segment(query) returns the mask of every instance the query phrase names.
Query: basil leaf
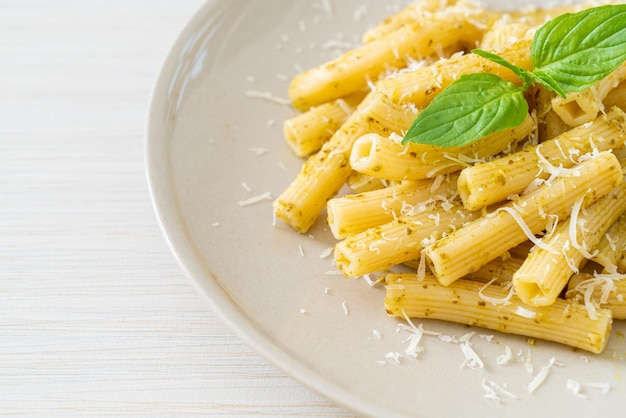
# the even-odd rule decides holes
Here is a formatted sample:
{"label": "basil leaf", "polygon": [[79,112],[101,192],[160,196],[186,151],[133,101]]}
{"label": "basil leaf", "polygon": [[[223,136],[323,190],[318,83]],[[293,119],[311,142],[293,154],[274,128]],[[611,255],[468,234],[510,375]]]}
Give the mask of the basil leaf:
{"label": "basil leaf", "polygon": [[466,145],[490,134],[520,125],[528,114],[528,105],[524,96],[524,89],[497,76],[489,73],[476,73],[462,76],[439,94],[430,104],[427,108],[420,112],[403,139],[402,144],[410,142],[445,147]]}
{"label": "basil leaf", "polygon": [[615,70],[626,60],[626,5],[608,5],[593,8],[572,14],[565,14],[555,18],[544,25],[535,33],[531,48],[531,58],[533,65],[533,73],[539,78],[551,84],[560,86],[564,93],[579,91],[589,87]]}

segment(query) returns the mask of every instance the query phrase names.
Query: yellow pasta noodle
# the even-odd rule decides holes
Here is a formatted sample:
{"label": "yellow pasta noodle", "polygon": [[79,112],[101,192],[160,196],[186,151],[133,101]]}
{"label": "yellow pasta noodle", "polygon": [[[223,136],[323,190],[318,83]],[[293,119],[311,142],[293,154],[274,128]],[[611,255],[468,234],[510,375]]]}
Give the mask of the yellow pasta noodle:
{"label": "yellow pasta noodle", "polygon": [[299,109],[306,109],[365,88],[369,82],[376,82],[382,74],[391,68],[401,68],[406,67],[408,59],[420,60],[454,45],[458,45],[457,50],[461,48],[460,42],[474,44],[482,37],[483,28],[475,26],[473,22],[492,19],[491,14],[476,7],[473,13],[468,13],[467,6],[455,11],[453,6],[440,13],[431,15],[422,20],[401,26],[396,30],[345,53],[333,60],[298,74],[293,78],[288,92],[293,105]]}
{"label": "yellow pasta noodle", "polygon": [[608,96],[604,99],[603,106],[606,108],[610,108],[616,106],[624,110],[626,109],[626,82],[622,81],[619,85],[609,92]]}
{"label": "yellow pasta noodle", "polygon": [[603,308],[610,310],[614,319],[626,319],[626,275],[622,274],[601,274],[579,273],[572,276],[568,284],[568,289],[566,293],[566,299],[574,299],[584,304],[593,314],[595,308],[595,304]]}
{"label": "yellow pasta noodle", "polygon": [[306,157],[318,151],[324,143],[328,141],[353,112],[356,107],[364,97],[366,93],[358,92],[346,97],[337,99],[314,107],[306,111],[286,120],[283,126],[284,136],[287,143],[298,157]]}
{"label": "yellow pasta noodle", "polygon": [[558,96],[553,99],[552,106],[554,110],[566,124],[573,126],[577,126],[588,122],[594,119],[598,114],[604,110],[603,101],[611,90],[615,89],[626,77],[626,64],[623,65],[605,78],[597,82],[592,86],[580,92],[569,93],[565,98]]}
{"label": "yellow pasta noodle", "polygon": [[[476,271],[465,276],[464,279],[476,281],[483,283],[490,283],[503,284],[510,283],[514,274],[523,262],[524,258],[513,256],[506,256],[497,258],[488,262]],[[421,268],[420,259],[415,259],[404,262],[403,264],[409,268],[417,270],[417,269]]]}
{"label": "yellow pasta noodle", "polygon": [[363,43],[370,42],[397,30],[407,24],[418,22],[433,13],[454,5],[458,2],[455,0],[424,0],[414,2],[409,5],[399,12],[387,18],[372,28],[364,32],[362,39]]}
{"label": "yellow pasta noodle", "polygon": [[[533,34],[549,18],[586,7],[581,5],[508,13],[486,10],[471,0],[424,0],[410,5],[363,34],[361,46],[293,77],[288,93],[294,107],[304,112],[284,121],[284,138],[297,156],[307,158],[298,174],[273,203],[274,215],[302,234],[308,232],[322,213],[335,240],[333,262],[346,278],[410,268],[414,273],[386,274],[384,306],[390,315],[408,319],[412,317],[438,319],[548,340],[599,354],[607,345],[613,317],[626,318],[626,131],[626,63],[589,89],[563,97],[512,70],[469,50],[477,47],[495,53],[515,66],[532,71],[530,52]],[[468,145],[443,147],[401,141],[415,120],[437,95],[463,75],[487,72],[519,86],[508,109],[500,108],[506,115],[525,98],[530,112],[519,126],[490,134]],[[440,119],[453,132],[480,113],[469,106],[454,106],[471,93],[471,86],[441,104],[459,112],[459,125],[435,112],[423,114],[431,125]],[[408,134],[413,135],[421,128],[418,123]]]}
{"label": "yellow pasta noodle", "polygon": [[593,261],[601,265],[605,271],[617,271],[621,273],[626,273],[626,214],[623,214],[614,222],[606,233],[602,236],[596,249],[596,253],[592,258]]}
{"label": "yellow pasta noodle", "polygon": [[564,218],[568,216],[574,203],[582,197],[584,207],[608,193],[623,182],[623,173],[616,157],[610,152],[602,152],[596,156],[579,164],[575,168],[577,175],[568,177],[559,177],[548,183],[542,185],[532,192],[521,196],[519,200],[505,205],[434,243],[425,248],[425,252],[433,273],[442,284],[448,285],[467,274],[477,270],[480,266],[504,253],[511,248],[545,230],[551,217]]}
{"label": "yellow pasta noodle", "polygon": [[384,95],[373,91],[367,96],[350,117],[333,136],[330,140],[323,145],[321,150],[306,161],[296,178],[292,182],[274,202],[273,206],[277,217],[301,232],[306,232],[314,223],[330,198],[336,195],[352,171],[349,161],[349,156],[354,140],[365,133],[376,132],[388,135],[393,132],[399,132],[408,128],[414,119],[414,115],[411,110],[401,106],[395,105]]}
{"label": "yellow pasta noodle", "polygon": [[[462,75],[480,72],[487,72],[495,74],[508,81],[519,82],[518,77],[510,70],[476,54],[456,54],[451,57],[431,65],[419,68],[413,71],[402,73],[395,77],[379,81],[376,86],[377,90],[386,93],[395,103],[412,103],[419,109],[425,108],[434,98],[439,93]],[[525,69],[530,69],[531,65],[529,53],[531,41],[527,40],[520,40],[499,53],[513,64]]]}
{"label": "yellow pasta noodle", "polygon": [[486,283],[490,282],[502,284],[512,281],[514,273],[517,271],[524,261],[524,258],[509,256],[494,259],[482,266],[476,271],[471,273],[464,277],[465,279],[469,279]]}
{"label": "yellow pasta noodle", "polygon": [[445,211],[440,206],[418,214],[404,216],[385,224],[367,230],[361,233],[352,235],[336,244],[334,255],[336,265],[345,277],[356,277],[409,261],[419,257],[425,243],[429,240],[437,239],[443,234],[451,231],[476,218],[478,214],[465,211],[458,204]]}
{"label": "yellow pasta noodle", "polygon": [[612,324],[612,314],[608,309],[597,309],[595,317],[591,318],[586,308],[574,301],[558,300],[553,305],[545,307],[529,307],[522,302],[506,288],[500,285],[485,285],[481,283],[463,279],[448,287],[443,286],[433,277],[428,275],[422,280],[418,280],[416,274],[389,274],[386,278],[386,288],[385,307],[388,314],[401,318],[405,317],[426,318],[442,320],[552,341],[596,353],[602,352],[608,341]]}
{"label": "yellow pasta noodle", "polygon": [[531,39],[532,32],[532,28],[527,22],[511,21],[510,15],[506,15],[504,17],[495,22],[490,29],[486,31],[480,43],[481,49],[496,51],[501,51],[513,43],[525,39]]}
{"label": "yellow pasta noodle", "polygon": [[351,172],[346,181],[346,183],[351,190],[355,193],[362,193],[375,190],[381,189],[387,187],[387,184],[384,180],[370,176],[367,176],[357,172]]}
{"label": "yellow pasta noodle", "polygon": [[607,230],[626,209],[626,186],[623,184],[602,198],[585,208],[580,207],[580,201],[576,202],[570,219],[561,221],[551,234],[544,248],[538,248],[530,253],[518,271],[514,274],[513,281],[517,294],[523,302],[535,306],[546,306],[553,303],[565,287],[571,275],[577,273],[585,260],[592,258],[592,253]]}
{"label": "yellow pasta noodle", "polygon": [[494,156],[505,150],[510,149],[515,143],[528,136],[534,125],[529,115],[520,126],[491,134],[466,146],[445,148],[422,144],[409,143],[404,145],[397,141],[375,133],[366,134],[356,141],[351,152],[350,163],[354,170],[370,176],[399,181],[404,180],[417,180],[429,178],[439,175],[459,171],[477,159]]}
{"label": "yellow pasta noodle", "polygon": [[416,211],[417,204],[424,207],[431,202],[446,201],[456,192],[456,176],[451,177],[440,177],[437,182],[433,180],[409,181],[391,185],[386,188],[358,194],[347,195],[329,200],[327,204],[328,224],[335,238],[342,239],[351,234],[358,233],[375,226],[383,224],[408,213]]}
{"label": "yellow pasta noodle", "polygon": [[488,162],[476,164],[461,171],[458,186],[459,194],[467,209],[474,210],[505,200],[508,196],[523,192],[530,183],[538,179],[545,179],[552,175],[550,168],[557,170],[555,166],[566,168],[571,167],[579,157],[592,151],[616,150],[624,147],[626,136],[624,129],[626,116],[620,108],[614,108],[606,115],[602,115],[593,122],[573,129],[537,146],[529,146],[520,151]]}

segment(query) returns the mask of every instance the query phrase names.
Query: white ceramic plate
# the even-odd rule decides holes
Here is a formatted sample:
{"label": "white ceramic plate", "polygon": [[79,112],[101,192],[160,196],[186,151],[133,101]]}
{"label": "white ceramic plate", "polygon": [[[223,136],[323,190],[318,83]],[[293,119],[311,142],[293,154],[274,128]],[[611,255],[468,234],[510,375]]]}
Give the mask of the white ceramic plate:
{"label": "white ceramic plate", "polygon": [[[425,336],[421,343],[425,351],[415,359],[403,355],[409,333],[397,331],[399,320],[387,317],[383,307],[384,289],[371,287],[363,280],[349,280],[326,273],[333,269],[330,258],[319,258],[335,242],[321,222],[306,237],[277,222],[274,226],[270,199],[244,206],[239,203],[262,195],[278,196],[297,173],[302,162],[291,154],[283,142],[281,122],[295,113],[288,106],[254,96],[253,92],[286,98],[288,80],[298,69],[310,67],[335,56],[337,45],[357,42],[362,31],[405,3],[352,0],[332,1],[332,11],[325,11],[318,1],[264,0],[211,0],[202,8],[184,30],[167,59],[155,89],[149,123],[147,147],[148,175],[154,202],[165,236],[182,268],[201,288],[213,307],[243,340],[288,374],[314,390],[363,415],[435,417],[458,416],[613,416],[626,405],[623,356],[626,350],[618,324],[604,355],[596,356],[539,340],[531,347],[524,338],[433,321],[418,321],[427,329],[458,338],[474,330],[477,334],[470,339],[484,367],[462,366],[465,358],[458,343],[448,343],[434,336]],[[500,404],[486,399],[483,384],[494,384],[507,389],[515,398],[499,392]],[[531,394],[527,386],[555,358],[544,383]],[[507,345],[512,349],[513,359],[503,366],[496,361]],[[581,398],[566,387],[569,379],[581,384]],[[388,357],[388,353],[400,353],[399,363]]]}

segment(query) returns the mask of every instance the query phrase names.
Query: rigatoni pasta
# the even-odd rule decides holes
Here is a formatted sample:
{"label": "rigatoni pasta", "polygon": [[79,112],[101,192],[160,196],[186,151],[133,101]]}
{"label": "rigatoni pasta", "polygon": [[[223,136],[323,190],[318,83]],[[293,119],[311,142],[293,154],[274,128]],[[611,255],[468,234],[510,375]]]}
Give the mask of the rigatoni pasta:
{"label": "rigatoni pasta", "polygon": [[616,220],[626,211],[626,185],[622,184],[614,189],[605,196],[587,207],[582,209],[582,200],[575,202],[569,219],[564,219],[552,230],[544,248],[538,248],[531,252],[514,275],[512,281],[517,294],[523,302],[533,306],[546,306],[554,303],[573,274],[578,273],[586,260],[593,259],[595,251],[602,237]]}
{"label": "rigatoni pasta", "polygon": [[[454,0],[424,0],[406,8],[363,34],[363,45],[315,68],[296,75],[288,90],[294,106],[304,113],[287,121],[285,135],[296,155],[302,157],[321,148],[307,159],[298,175],[274,202],[275,216],[305,234],[326,209],[328,227],[336,240],[333,262],[346,279],[395,268],[410,272],[387,274],[385,308],[390,315],[401,317],[435,318],[551,340],[596,353],[605,348],[613,319],[620,311],[626,286],[613,285],[611,302],[581,288],[577,280],[584,266],[603,269],[603,274],[616,276],[625,273],[626,199],[624,170],[617,156],[626,141],[625,87],[626,64],[588,89],[563,98],[537,84],[525,93],[529,112],[522,111],[520,126],[488,132],[471,145],[445,146],[401,142],[413,122],[443,90],[465,75],[487,72],[502,78],[508,86],[523,85],[520,73],[467,50],[477,47],[493,52],[523,70],[532,71],[531,36],[547,18],[580,8],[576,7],[509,13],[496,12]],[[396,72],[417,58],[421,62]],[[346,184],[353,190],[337,196]],[[568,282],[571,290],[563,297]]]}
{"label": "rigatoni pasta", "polygon": [[328,102],[322,104],[311,108],[307,111],[288,119],[284,123],[283,128],[285,139],[287,143],[295,154],[300,157],[306,157],[320,150],[323,144],[329,140],[354,111],[357,105],[361,102],[365,95],[365,92],[358,92],[351,95]]}
{"label": "rigatoni pasta", "polygon": [[478,163],[461,171],[458,186],[460,195],[467,209],[476,210],[489,205],[506,200],[508,196],[521,193],[533,182],[539,183],[563,169],[572,167],[581,156],[593,151],[609,151],[623,148],[626,140],[626,134],[622,128],[626,122],[626,115],[620,108],[614,108],[606,115],[602,115],[592,122],[574,128],[554,138],[533,146],[529,146],[517,152],[483,163]]}
{"label": "rigatoni pasta", "polygon": [[376,82],[380,75],[391,68],[404,68],[409,60],[420,60],[452,47],[457,51],[464,45],[474,45],[482,36],[484,28],[498,15],[478,8],[470,9],[469,4],[459,8],[451,7],[440,12],[426,16],[421,20],[408,23],[355,49],[351,50],[329,62],[298,74],[292,81],[289,88],[289,96],[296,109],[307,109],[325,102],[342,97],[367,87],[368,82]]}
{"label": "rigatoni pasta", "polygon": [[498,154],[512,147],[518,142],[527,137],[533,129],[533,123],[530,116],[519,126],[494,133],[466,146],[441,148],[429,145],[411,143],[404,145],[387,137],[374,133],[363,135],[355,142],[350,157],[350,163],[353,169],[365,175],[398,181],[427,179],[440,175],[456,172],[476,161]]}
{"label": "rigatoni pasta", "polygon": [[576,201],[581,199],[585,206],[592,203],[609,192],[624,181],[624,175],[615,155],[607,151],[579,164],[573,169],[577,174],[567,177],[559,178],[552,182],[543,184],[531,193],[521,196],[519,200],[509,203],[430,245],[425,250],[425,255],[434,274],[442,284],[447,285],[476,270],[482,265],[499,256],[508,250],[545,230],[550,220],[545,214],[549,214],[560,219],[567,217]]}
{"label": "rigatoni pasta", "polygon": [[401,216],[418,212],[419,208],[436,201],[446,201],[456,193],[456,184],[457,176],[452,175],[415,181],[407,181],[396,184],[392,184],[384,188],[357,194],[350,194],[329,200],[327,204],[327,217],[329,226],[335,238],[340,239],[345,237],[388,222]]}
{"label": "rigatoni pasta", "polygon": [[286,222],[300,232],[308,231],[326,205],[327,200],[335,196],[343,185],[353,169],[349,166],[349,157],[353,142],[363,134],[374,132],[390,134],[394,132],[399,133],[408,128],[415,117],[411,110],[394,104],[383,94],[372,92],[367,96],[350,117],[322,148],[322,149],[307,160],[298,175],[281,195],[274,202],[275,215]]}
{"label": "rigatoni pasta", "polygon": [[415,274],[390,274],[386,277],[387,293],[385,299],[385,308],[388,314],[399,317],[434,318],[474,326],[478,326],[507,333],[519,334],[557,342],[596,353],[602,352],[608,341],[612,323],[612,315],[608,309],[597,309],[593,319],[583,305],[569,301],[561,300],[547,307],[528,307],[501,285],[487,285],[469,280],[460,280],[451,286],[444,286],[431,276],[427,276],[420,280]]}

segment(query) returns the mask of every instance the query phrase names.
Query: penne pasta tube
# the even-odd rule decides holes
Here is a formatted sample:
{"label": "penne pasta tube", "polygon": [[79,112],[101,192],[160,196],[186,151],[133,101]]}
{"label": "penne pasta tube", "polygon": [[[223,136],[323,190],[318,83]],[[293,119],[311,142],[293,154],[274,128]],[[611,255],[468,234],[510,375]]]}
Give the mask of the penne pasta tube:
{"label": "penne pasta tube", "polygon": [[596,118],[597,115],[604,110],[603,101],[610,91],[616,88],[626,77],[626,64],[624,64],[608,76],[597,82],[592,86],[582,91],[567,94],[565,98],[558,96],[552,100],[552,106],[555,113],[569,126],[577,126],[588,122]]}
{"label": "penne pasta tube", "polygon": [[532,86],[526,96],[529,103],[530,112],[536,120],[537,127],[536,138],[531,142],[535,144],[551,139],[573,128],[564,123],[552,108],[552,100],[557,94],[547,90],[541,86]]}
{"label": "penne pasta tube", "polygon": [[603,106],[606,108],[610,108],[616,106],[622,109],[622,110],[626,110],[626,81],[622,81],[619,85],[609,92],[603,102]]}
{"label": "penne pasta tube", "polygon": [[512,279],[517,294],[523,302],[533,306],[547,306],[554,302],[566,286],[571,275],[579,272],[584,262],[593,257],[592,253],[608,229],[626,209],[626,185],[623,184],[581,211],[581,200],[575,202],[570,219],[561,221],[550,234],[545,247],[533,249]]}
{"label": "penne pasta tube", "polygon": [[349,157],[354,140],[365,133],[376,132],[387,135],[393,132],[399,132],[408,128],[415,117],[411,109],[395,105],[384,95],[373,91],[364,100],[350,117],[334,135],[330,140],[323,145],[320,151],[309,158],[305,163],[296,177],[291,183],[273,203],[276,217],[284,221],[298,231],[303,233],[309,230],[316,220],[330,198],[336,195],[352,171],[349,162]]}
{"label": "penne pasta tube", "polygon": [[512,281],[514,273],[517,271],[524,261],[524,259],[519,257],[500,257],[490,261],[481,267],[476,271],[471,273],[463,278],[486,283],[490,282],[497,283],[506,283]]}
{"label": "penne pasta tube", "polygon": [[575,203],[582,198],[581,203],[586,206],[605,195],[624,181],[624,175],[617,159],[612,152],[603,152],[579,164],[572,169],[572,175],[567,177],[559,177],[540,186],[534,191],[521,196],[516,202],[509,203],[446,236],[425,248],[425,255],[434,274],[443,285],[448,285],[460,278],[476,270],[489,261],[547,229],[551,217],[562,219],[568,217]]}
{"label": "penne pasta tube", "polygon": [[300,157],[306,157],[318,151],[324,143],[328,141],[353,112],[356,107],[364,97],[365,93],[359,92],[343,98],[340,98],[311,108],[307,111],[286,120],[283,126],[284,137],[287,143],[295,154]]}
{"label": "penne pasta tube", "polygon": [[527,22],[511,21],[509,15],[504,15],[507,16],[498,20],[490,29],[486,31],[480,43],[481,49],[493,51],[501,51],[505,49],[510,45],[523,39],[532,39],[532,28]]}
{"label": "penne pasta tube", "polygon": [[[519,82],[519,78],[510,70],[476,54],[456,54],[449,58],[441,60],[434,64],[411,71],[404,72],[394,77],[379,81],[376,86],[377,90],[386,94],[396,103],[412,103],[419,109],[425,108],[434,98],[439,93],[462,75],[481,72],[489,72],[497,75],[508,81]],[[530,70],[531,66],[529,50],[531,42],[527,40],[522,40],[512,45],[498,54],[503,58],[520,67]]]}
{"label": "penne pasta tube", "polygon": [[[506,257],[500,257],[490,261],[483,265],[475,272],[471,273],[464,277],[464,279],[486,283],[506,284],[511,282],[513,275],[521,265],[524,259],[516,256],[508,256]],[[420,259],[415,259],[402,263],[409,268],[416,269],[420,268]]]}
{"label": "penne pasta tube", "polygon": [[371,42],[397,30],[405,25],[420,21],[428,17],[428,15],[454,5],[458,2],[455,0],[420,0],[412,3],[399,12],[387,18],[372,28],[364,32],[362,39],[363,43]]}
{"label": "penne pasta tube", "polygon": [[478,214],[465,211],[458,204],[445,211],[440,207],[417,214],[401,217],[386,224],[371,228],[361,233],[351,235],[336,244],[334,254],[335,264],[345,277],[356,277],[377,271],[418,258],[426,241],[439,238],[443,234],[451,231],[476,218]]}
{"label": "penne pasta tube", "polygon": [[614,319],[626,319],[626,275],[622,274],[599,274],[579,273],[573,275],[570,280],[567,287],[566,298],[576,300],[580,303],[584,303],[592,312],[595,308],[594,304],[611,311]]}
{"label": "penne pasta tube", "polygon": [[372,177],[373,176],[367,176],[357,172],[352,171],[348,178],[346,182],[349,188],[355,193],[362,193],[375,190],[381,189],[387,187],[387,185],[385,181],[381,179]]}
{"label": "penne pasta tube", "polygon": [[394,184],[386,188],[358,194],[347,195],[329,200],[327,204],[328,225],[335,238],[342,239],[351,234],[358,233],[370,228],[383,224],[408,213],[416,212],[421,207],[425,208],[435,202],[445,202],[455,193],[456,185],[456,175],[452,178],[439,178],[437,182],[433,180],[411,181]]}
{"label": "penne pasta tube", "polygon": [[513,21],[521,21],[533,26],[540,25],[560,15],[567,13],[574,13],[581,10],[598,5],[598,3],[605,4],[611,3],[608,1],[604,1],[598,2],[594,1],[568,5],[535,8],[531,7],[530,9],[526,8],[521,11],[511,11],[508,13]]}
{"label": "penne pasta tube", "polygon": [[595,353],[602,353],[608,341],[612,324],[612,314],[608,309],[597,309],[593,318],[584,306],[573,301],[560,299],[551,306],[541,307],[528,307],[505,286],[497,285],[487,285],[469,280],[460,280],[448,287],[443,286],[433,277],[428,275],[422,280],[418,280],[416,274],[404,274],[390,274],[386,276],[386,285],[385,308],[389,315],[401,318],[427,318],[447,321],[556,342]]}
{"label": "penne pasta tube", "polygon": [[538,121],[538,135],[539,143],[556,137],[572,129],[569,125],[565,124],[557,114],[551,109]]}
{"label": "penne pasta tube", "polygon": [[592,258],[593,261],[601,265],[605,271],[617,271],[621,273],[626,273],[626,213],[620,216],[611,226],[607,232],[601,237],[600,242],[596,248],[596,252]]}
{"label": "penne pasta tube", "polygon": [[512,248],[507,252],[508,256],[515,258],[524,259],[528,256],[529,252],[533,249],[534,245],[532,241],[528,240]]}
{"label": "penne pasta tube", "polygon": [[580,156],[593,151],[615,150],[623,148],[626,138],[626,133],[623,128],[626,122],[626,115],[620,108],[614,108],[606,115],[602,115],[589,124],[574,128],[550,140],[545,141],[537,146],[529,146],[520,151],[488,162],[478,163],[461,171],[458,184],[458,189],[461,199],[468,210],[476,210],[489,205],[506,200],[508,196],[523,192],[536,179],[546,179],[551,175],[558,173],[558,169],[571,167]]}
{"label": "penne pasta tube", "polygon": [[476,21],[492,19],[492,14],[475,7],[472,14],[467,7],[456,10],[452,7],[440,13],[430,15],[425,19],[404,25],[392,32],[345,53],[335,59],[296,75],[290,84],[288,94],[294,106],[303,110],[366,88],[369,82],[376,82],[381,75],[391,68],[405,68],[408,60],[421,60],[449,47],[466,43],[474,44],[483,36],[483,28],[475,25]]}
{"label": "penne pasta tube", "polygon": [[498,154],[507,149],[528,135],[533,129],[532,119],[529,115],[520,126],[491,134],[480,140],[461,147],[449,147],[445,148],[422,144],[409,143],[404,145],[397,141],[378,134],[367,134],[359,138],[354,144],[350,158],[350,164],[354,170],[367,175],[396,181],[425,179],[440,175],[459,171],[473,161]]}

